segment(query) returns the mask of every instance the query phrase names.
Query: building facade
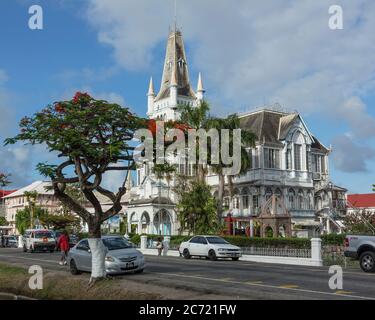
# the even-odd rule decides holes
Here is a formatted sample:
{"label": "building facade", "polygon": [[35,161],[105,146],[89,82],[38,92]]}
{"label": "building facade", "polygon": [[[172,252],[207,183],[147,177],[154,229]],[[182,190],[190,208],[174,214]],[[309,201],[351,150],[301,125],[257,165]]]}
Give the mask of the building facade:
{"label": "building facade", "polygon": [[[336,186],[331,182],[329,172],[329,156],[332,150],[324,145],[309,130],[301,115],[295,112],[291,113],[279,111],[273,106],[259,109],[240,115],[241,129],[253,132],[257,135],[256,147],[248,151],[252,161],[252,167],[246,174],[234,178],[234,190],[232,194],[227,186],[224,199],[225,215],[229,214],[233,217],[235,228],[239,232],[245,232],[246,228],[257,228],[258,218],[268,200],[274,195],[284,203],[291,217],[293,234],[300,236],[312,236],[323,233],[341,232],[343,228],[342,219],[346,209],[345,200],[346,189]],[[174,177],[171,181],[158,180],[153,173],[150,165],[146,164],[136,170],[136,184],[131,190],[129,202],[125,208],[129,230],[136,233],[146,233],[172,235],[179,233],[179,225],[175,208],[177,200],[172,190],[176,182]],[[160,90],[155,95],[152,77],[147,95],[148,99],[148,117],[152,119],[169,120],[176,120],[180,117],[176,106],[183,104],[197,105],[205,98],[201,74],[198,75],[197,88],[194,92],[190,83],[188,67],[182,36],[180,30],[173,30],[168,38]],[[208,169],[207,183],[212,186],[213,194],[218,195],[218,177]],[[193,165],[182,163],[178,166],[179,174],[191,176],[195,174]],[[251,230],[256,234],[257,230]]]}
{"label": "building facade", "polygon": [[37,192],[38,196],[35,200],[35,205],[44,209],[48,211],[48,213],[53,213],[60,209],[61,205],[54,195],[53,190],[49,189],[52,183],[45,181],[37,181],[16,191],[4,197],[5,202],[5,206],[6,218],[11,228],[11,233],[16,235],[17,231],[15,221],[17,211],[22,210],[28,207],[29,203],[27,197],[25,196],[25,192]]}

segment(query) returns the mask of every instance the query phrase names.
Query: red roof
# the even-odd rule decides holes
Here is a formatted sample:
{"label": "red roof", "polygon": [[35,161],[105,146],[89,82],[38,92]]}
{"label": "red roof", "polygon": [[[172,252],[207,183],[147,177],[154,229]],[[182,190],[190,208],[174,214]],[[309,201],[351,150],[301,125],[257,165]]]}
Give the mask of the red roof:
{"label": "red roof", "polygon": [[375,193],[371,193],[369,194],[352,194],[347,196],[347,199],[349,203],[355,207],[360,208],[375,208]]}
{"label": "red roof", "polygon": [[0,188],[0,199],[4,196],[6,196],[18,190],[1,190]]}

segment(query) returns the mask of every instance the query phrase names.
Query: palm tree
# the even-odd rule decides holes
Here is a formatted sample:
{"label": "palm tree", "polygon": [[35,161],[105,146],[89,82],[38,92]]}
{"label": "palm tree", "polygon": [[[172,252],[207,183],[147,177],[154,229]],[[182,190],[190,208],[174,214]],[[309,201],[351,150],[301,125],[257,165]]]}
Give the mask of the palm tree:
{"label": "palm tree", "polygon": [[[180,113],[180,121],[184,124],[188,125],[192,129],[198,130],[201,129],[207,129],[207,124],[210,118],[209,114],[210,106],[206,101],[202,101],[198,106],[182,105],[177,107]],[[198,163],[199,159],[197,158],[196,162],[197,174],[197,181],[204,181],[204,178],[207,172],[206,172],[203,164]],[[197,151],[196,153],[199,157],[199,144],[197,144]]]}
{"label": "palm tree", "polygon": [[[211,164],[214,174],[215,172],[218,176],[219,181],[218,186],[218,203],[217,218],[219,223],[222,217],[223,207],[223,199],[225,187],[225,178],[227,178],[230,194],[231,199],[233,195],[233,178],[236,176],[230,175],[224,176],[224,168],[227,166],[220,161],[219,164]],[[251,159],[248,152],[248,148],[251,148],[255,146],[256,136],[251,132],[242,129],[241,134],[241,165],[239,174],[237,176],[243,175],[250,169],[252,164]],[[231,130],[231,132],[236,129],[240,129],[240,120],[236,114],[232,114],[225,118],[213,118],[208,121],[207,126],[209,128],[214,128],[218,130],[227,129]],[[230,135],[230,149],[234,150],[233,149],[233,135]],[[219,142],[221,151],[221,143],[224,142],[220,138]]]}

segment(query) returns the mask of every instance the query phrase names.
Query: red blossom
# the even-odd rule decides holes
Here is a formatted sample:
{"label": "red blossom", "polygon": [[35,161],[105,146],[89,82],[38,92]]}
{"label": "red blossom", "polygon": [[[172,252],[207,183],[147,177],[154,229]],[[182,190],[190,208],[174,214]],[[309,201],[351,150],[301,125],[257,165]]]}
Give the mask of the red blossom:
{"label": "red blossom", "polygon": [[73,99],[73,103],[76,104],[78,104],[83,99],[89,99],[92,97],[89,94],[80,92],[78,92],[74,95]]}
{"label": "red blossom", "polygon": [[64,113],[65,111],[65,107],[59,103],[55,105],[55,111],[59,113]]}

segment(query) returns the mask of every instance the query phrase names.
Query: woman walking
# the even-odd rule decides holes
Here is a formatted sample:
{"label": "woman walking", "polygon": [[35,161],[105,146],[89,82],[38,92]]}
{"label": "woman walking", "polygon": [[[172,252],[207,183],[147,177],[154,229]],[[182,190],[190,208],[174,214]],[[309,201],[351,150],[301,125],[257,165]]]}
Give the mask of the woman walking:
{"label": "woman walking", "polygon": [[69,238],[68,234],[66,230],[64,230],[58,240],[58,242],[57,246],[61,251],[61,259],[59,263],[61,265],[66,265],[67,263],[67,255],[70,248],[69,245]]}

